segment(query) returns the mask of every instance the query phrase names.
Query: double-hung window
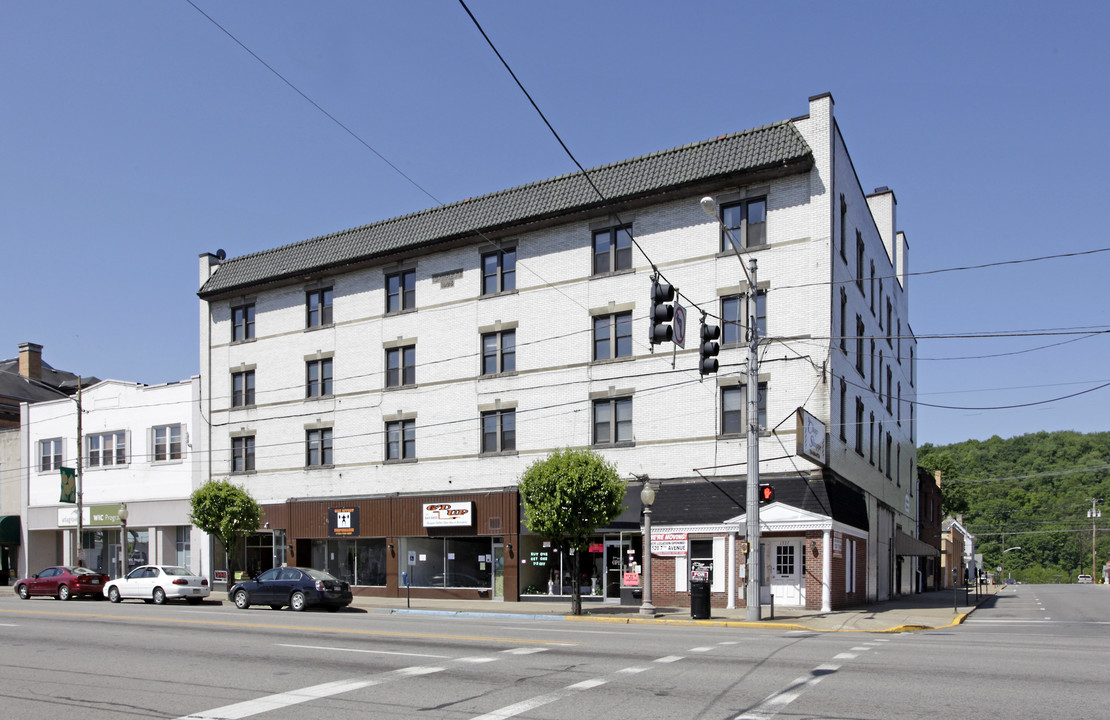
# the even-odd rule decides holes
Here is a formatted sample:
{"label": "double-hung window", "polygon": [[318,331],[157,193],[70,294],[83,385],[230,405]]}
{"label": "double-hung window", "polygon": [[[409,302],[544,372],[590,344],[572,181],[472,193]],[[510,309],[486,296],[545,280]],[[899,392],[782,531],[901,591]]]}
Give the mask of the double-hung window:
{"label": "double-hung window", "polygon": [[398,387],[415,385],[415,345],[386,349],[386,387]]}
{"label": "double-hung window", "polygon": [[605,360],[632,356],[632,312],[623,312],[593,317],[593,360]]}
{"label": "double-hung window", "polygon": [[862,398],[857,396],[855,402],[855,450],[861,457],[863,454],[863,440],[864,418],[864,404]]}
{"label": "double-hung window", "polygon": [[332,428],[319,428],[306,430],[306,467],[333,465],[332,447]]}
{"label": "double-hung window", "polygon": [[255,469],[255,438],[252,434],[248,436],[240,436],[231,438],[231,472],[253,472]]}
{"label": "double-hung window", "polygon": [[593,232],[593,274],[597,275],[632,269],[632,243],[631,226],[626,225]]}
{"label": "double-hung window", "polygon": [[721,219],[726,231],[722,231],[721,252],[733,251],[730,242],[735,244],[738,250],[766,245],[766,228],[767,206],[766,198],[753,198],[721,206]]}
{"label": "double-hung window", "polygon": [[482,294],[487,295],[516,290],[515,280],[516,248],[509,248],[482,255]]}
{"label": "double-hung window", "polygon": [[[747,384],[721,387],[721,435],[739,435],[746,432],[748,406]],[[767,418],[767,383],[762,382],[758,384],[757,411],[758,415],[757,420],[759,428],[766,428]]]}
{"label": "double-hung window", "polygon": [[255,335],[255,304],[249,304],[231,308],[232,328],[232,342],[254,339]]}
{"label": "double-hung window", "polygon": [[415,442],[415,419],[403,420],[386,422],[386,451],[385,460],[392,461],[416,459]]}
{"label": "double-hung window", "polygon": [[104,467],[116,465],[126,465],[128,461],[127,450],[127,432],[113,432],[109,433],[95,434],[86,436],[87,454],[87,463],[89,467]]}
{"label": "double-hung window", "polygon": [[333,394],[333,362],[331,358],[318,359],[306,361],[306,397],[321,397]]}
{"label": "double-hung window", "polygon": [[39,469],[43,472],[59,469],[62,465],[63,457],[63,447],[61,438],[54,438],[40,441],[39,445],[40,451],[40,464]]}
{"label": "double-hung window", "polygon": [[153,428],[153,461],[157,462],[176,461],[182,459],[183,435],[182,425],[176,424],[174,425],[160,426]]}
{"label": "double-hung window", "polygon": [[593,406],[594,445],[610,445],[620,443],[629,443],[633,442],[632,421],[632,397],[595,400]]}
{"label": "double-hung window", "polygon": [[857,229],[856,236],[856,283],[861,292],[864,290],[865,251],[864,243],[861,232]]}
{"label": "double-hung window", "polygon": [[[721,303],[722,333],[722,344],[738,344],[746,342],[744,329],[747,324],[745,316],[746,296],[742,295],[722,296]],[[767,329],[767,293],[761,290],[756,294],[756,319],[757,329],[760,337],[766,337]]]}
{"label": "double-hung window", "polygon": [[856,315],[856,336],[855,340],[856,356],[856,368],[862,378],[864,374],[865,356],[864,352],[865,342],[864,337],[865,331],[863,319],[860,315]]}
{"label": "double-hung window", "polygon": [[488,453],[512,452],[516,450],[515,439],[515,409],[503,409],[481,413],[481,453]]}
{"label": "double-hung window", "polygon": [[482,333],[482,375],[490,375],[502,373],[515,372],[515,330],[504,330],[496,332]]}
{"label": "double-hung window", "polygon": [[251,406],[255,404],[255,370],[247,370],[232,373],[232,399],[231,403],[232,407],[240,407]]}
{"label": "double-hung window", "polygon": [[386,313],[395,313],[415,309],[415,270],[408,270],[386,275]]}
{"label": "double-hung window", "polygon": [[333,291],[330,287],[306,291],[306,327],[310,328],[329,325],[333,323],[332,311]]}

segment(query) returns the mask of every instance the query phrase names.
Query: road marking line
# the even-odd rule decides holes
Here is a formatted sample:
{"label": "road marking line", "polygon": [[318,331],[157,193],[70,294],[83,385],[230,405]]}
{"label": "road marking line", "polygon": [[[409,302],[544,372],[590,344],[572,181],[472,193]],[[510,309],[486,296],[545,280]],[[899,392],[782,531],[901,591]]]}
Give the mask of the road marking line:
{"label": "road marking line", "polygon": [[456,659],[458,662],[477,663],[485,663],[494,662],[498,659],[494,657],[464,657]]}
{"label": "road marking line", "polygon": [[650,668],[638,667],[629,667],[616,671],[617,673],[634,674],[644,672]]}
{"label": "road marking line", "polygon": [[710,647],[697,647],[689,650],[689,652],[695,652],[702,653],[711,651],[714,648]]}
{"label": "road marking line", "polygon": [[825,675],[837,671],[840,665],[820,665],[813,670],[809,676],[803,676],[796,679],[782,691],[771,695],[746,712],[738,716],[733,720],[770,720],[789,704],[799,697],[804,692],[819,682]]}
{"label": "road marking line", "polygon": [[20,626],[16,624],[6,623],[0,623],[0,626],[5,627],[18,627]]}
{"label": "road marking line", "polygon": [[185,716],[178,720],[234,720],[278,709],[375,685],[381,681],[373,680],[341,680],[259,698]]}
{"label": "road marking line", "polygon": [[850,648],[850,650],[855,651],[866,651],[872,648],[865,646],[856,646],[858,647],[854,647]]}
{"label": "road marking line", "polygon": [[659,663],[672,663],[683,659],[683,656],[667,656],[658,658],[652,662]]}
{"label": "road marking line", "polygon": [[843,659],[847,660],[856,659],[859,655],[851,653],[844,652],[846,653],[840,653],[834,656],[833,660],[838,660]]}
{"label": "road marking line", "polygon": [[442,659],[449,659],[451,656],[439,655],[397,652],[328,646],[318,646],[287,644],[276,644],[281,647],[304,649],[321,650],[332,652],[347,652],[388,655]]}
{"label": "road marking line", "polygon": [[717,644],[722,645],[736,645],[740,643],[737,641],[723,641]]}
{"label": "road marking line", "polygon": [[546,648],[513,648],[502,651],[503,653],[517,655],[526,655],[544,652],[548,649]]}
{"label": "road marking line", "polygon": [[471,720],[504,720],[567,697],[579,691],[590,689],[606,684],[606,680],[598,678],[576,683],[554,692],[539,696],[504,707],[476,717]]}
{"label": "road marking line", "polygon": [[567,686],[567,690],[580,690],[591,689],[606,684],[608,681],[598,678],[596,679],[587,680]]}
{"label": "road marking line", "polygon": [[436,667],[430,667],[412,666],[414,667],[403,668],[393,671],[389,674],[405,677],[412,676],[419,676],[431,674],[444,671],[446,668]]}

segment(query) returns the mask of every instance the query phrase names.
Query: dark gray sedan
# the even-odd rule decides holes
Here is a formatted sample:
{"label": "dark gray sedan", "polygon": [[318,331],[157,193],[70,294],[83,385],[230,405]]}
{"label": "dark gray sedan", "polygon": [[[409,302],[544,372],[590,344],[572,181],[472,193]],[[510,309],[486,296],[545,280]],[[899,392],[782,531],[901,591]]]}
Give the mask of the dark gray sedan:
{"label": "dark gray sedan", "polygon": [[302,611],[308,607],[319,606],[333,612],[349,605],[353,601],[350,585],[326,572],[310,568],[294,567],[277,567],[263,572],[254,579],[233,584],[228,591],[228,597],[239,609],[247,609],[253,604],[266,605],[275,610],[287,606],[296,611]]}

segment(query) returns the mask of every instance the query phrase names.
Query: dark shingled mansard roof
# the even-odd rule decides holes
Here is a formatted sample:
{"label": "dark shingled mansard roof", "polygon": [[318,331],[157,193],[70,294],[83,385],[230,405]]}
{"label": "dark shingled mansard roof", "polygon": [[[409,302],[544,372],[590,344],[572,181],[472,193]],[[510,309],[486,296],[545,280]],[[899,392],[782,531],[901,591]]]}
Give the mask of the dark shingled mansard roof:
{"label": "dark shingled mansard roof", "polygon": [[600,199],[580,172],[574,173],[494,193],[224,261],[197,294],[208,297],[364,261],[427,245],[528,223],[662,193],[734,175],[785,168],[806,169],[812,161],[811,150],[791,121],[782,122],[589,169],[588,174],[606,199]]}

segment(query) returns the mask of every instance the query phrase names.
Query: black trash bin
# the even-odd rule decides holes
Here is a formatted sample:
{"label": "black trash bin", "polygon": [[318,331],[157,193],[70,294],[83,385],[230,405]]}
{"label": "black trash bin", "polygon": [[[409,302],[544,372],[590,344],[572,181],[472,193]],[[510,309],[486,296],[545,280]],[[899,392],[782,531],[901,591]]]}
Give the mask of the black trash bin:
{"label": "black trash bin", "polygon": [[691,584],[690,596],[691,606],[691,615],[692,619],[709,619],[711,614],[710,611],[710,583],[706,581],[693,581]]}

